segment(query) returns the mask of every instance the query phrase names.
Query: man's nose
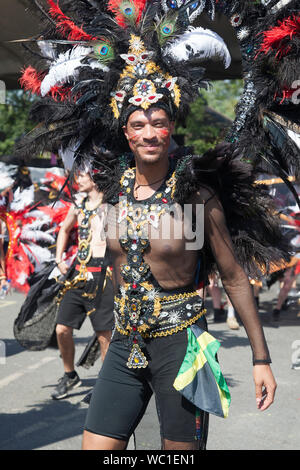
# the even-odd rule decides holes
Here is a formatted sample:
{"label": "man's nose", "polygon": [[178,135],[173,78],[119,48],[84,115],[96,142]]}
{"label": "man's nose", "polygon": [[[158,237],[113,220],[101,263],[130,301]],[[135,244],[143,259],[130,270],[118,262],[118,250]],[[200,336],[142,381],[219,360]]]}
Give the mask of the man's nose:
{"label": "man's nose", "polygon": [[144,129],[144,138],[148,140],[152,140],[157,138],[155,130],[152,125],[146,125]]}

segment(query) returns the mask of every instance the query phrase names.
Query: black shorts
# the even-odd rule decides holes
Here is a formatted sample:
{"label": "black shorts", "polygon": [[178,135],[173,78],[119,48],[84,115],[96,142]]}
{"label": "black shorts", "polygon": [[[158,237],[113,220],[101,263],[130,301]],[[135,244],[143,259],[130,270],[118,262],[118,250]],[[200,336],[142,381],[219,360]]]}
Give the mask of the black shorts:
{"label": "black shorts", "polygon": [[[103,258],[94,258],[89,262],[88,267],[102,267],[101,272],[92,272],[93,279],[86,282],[81,281],[74,287],[66,292],[59,306],[57,318],[57,324],[62,324],[76,329],[80,329],[86,317],[90,318],[94,331],[103,331],[112,330],[114,326],[113,305],[114,305],[113,296],[113,289],[112,282],[105,274],[106,268],[104,264]],[[103,289],[103,284],[105,278],[105,286],[101,295],[97,296],[98,289]],[[76,269],[69,280],[72,280],[78,273]]]}
{"label": "black shorts", "polygon": [[[160,429],[162,438],[179,442],[193,442],[198,439],[198,448],[205,448],[208,424],[208,414],[199,411],[174,388],[173,384],[185,356],[187,345],[187,329],[170,336],[147,340],[147,346],[143,351],[147,357],[149,364],[146,369],[129,369],[126,365],[130,351],[122,339],[112,340],[95,386],[93,392],[85,424],[85,429],[93,433],[127,441],[136,428],[143,416],[153,392],[155,396]],[[204,329],[205,319],[200,319],[197,323]]]}

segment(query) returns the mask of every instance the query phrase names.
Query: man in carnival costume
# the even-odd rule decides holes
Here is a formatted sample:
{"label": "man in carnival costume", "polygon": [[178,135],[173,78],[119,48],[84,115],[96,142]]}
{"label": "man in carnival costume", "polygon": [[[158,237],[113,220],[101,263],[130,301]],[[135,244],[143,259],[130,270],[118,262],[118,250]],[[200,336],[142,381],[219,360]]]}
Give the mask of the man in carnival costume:
{"label": "man in carnival costume", "polygon": [[[36,41],[47,66],[40,71],[30,66],[23,72],[22,85],[43,97],[32,109],[32,116],[42,124],[24,139],[18,150],[24,154],[46,147],[68,149],[74,152],[75,162],[92,159],[98,165],[101,176],[108,181],[104,196],[111,205],[107,220],[107,243],[112,256],[116,329],[92,396],[84,431],[83,449],[124,449],[145,411],[151,395],[155,393],[164,449],[205,449],[209,413],[224,417],[228,414],[230,395],[216,358],[218,343],[206,330],[204,300],[196,290],[200,281],[205,285],[209,274],[217,267],[226,292],[243,322],[252,347],[257,407],[264,411],[273,401],[276,385],[270,366],[271,361],[248,278],[255,278],[268,270],[270,265],[290,256],[280,230],[278,216],[266,189],[254,184],[262,161],[283,172],[292,167],[298,171],[295,135],[288,134],[272,95],[261,94],[261,89],[267,90],[263,60],[269,60],[269,68],[275,67],[276,51],[271,47],[264,58],[262,26],[256,19],[265,17],[265,26],[287,14],[286,7],[274,8],[278,2],[244,2],[240,7],[237,2],[191,1],[98,1],[56,2],[48,0],[49,12],[39,5],[50,26]],[[244,93],[229,140],[202,156],[194,156],[186,149],[180,149],[170,156],[168,151],[175,122],[187,114],[189,105],[197,96],[205,75],[204,61],[218,57],[228,66],[230,55],[224,41],[211,31],[191,27],[191,23],[204,9],[214,18],[216,4],[231,19],[241,43],[247,80]],[[291,150],[289,159],[285,158],[274,133],[279,127]],[[293,34],[288,34],[289,45],[282,49],[282,55],[296,57]],[[257,149],[245,142],[256,125],[257,130]],[[101,145],[113,152],[111,159],[101,150]],[[290,29],[297,28],[296,15],[289,23]],[[275,17],[269,18],[270,6],[265,3],[271,3]],[[248,64],[259,56],[253,70]],[[127,145],[123,142],[120,130],[125,134]],[[280,85],[276,82],[275,90],[278,94]],[[200,232],[205,232],[203,245]],[[129,146],[131,153],[123,153]],[[184,210],[188,204],[190,212]]]}
{"label": "man in carnival costume", "polygon": [[[12,221],[10,230],[12,240],[9,245],[23,247],[36,255],[42,250],[41,243],[45,239],[52,246],[46,252],[48,256],[40,266],[33,266],[26,278],[26,298],[14,323],[14,335],[23,348],[34,351],[44,350],[48,347],[59,347],[66,372],[52,395],[53,399],[65,398],[71,389],[80,385],[80,379],[74,369],[74,345],[72,333],[74,327],[79,329],[87,316],[96,330],[76,365],[88,368],[93,365],[100,355],[104,358],[109,342],[113,325],[113,296],[110,269],[107,270],[106,245],[103,233],[104,208],[102,204],[102,193],[97,171],[86,165],[78,169],[75,179],[77,183],[68,188],[66,177],[47,172],[39,185],[35,185],[34,195],[38,202],[28,207],[24,214],[18,203],[19,210],[10,211],[5,220]],[[8,258],[8,273],[12,272],[10,266],[19,272],[19,278],[24,277],[23,273],[28,267],[22,251],[9,249],[12,253]],[[68,174],[70,172],[67,154],[61,154]],[[20,233],[11,230],[20,221],[24,227]],[[37,244],[25,247],[26,235],[30,237]],[[72,199],[72,192],[80,190]],[[73,173],[68,179],[74,181]],[[26,200],[24,192],[20,195]],[[15,242],[15,233],[19,235]],[[23,268],[20,274],[20,264]]]}

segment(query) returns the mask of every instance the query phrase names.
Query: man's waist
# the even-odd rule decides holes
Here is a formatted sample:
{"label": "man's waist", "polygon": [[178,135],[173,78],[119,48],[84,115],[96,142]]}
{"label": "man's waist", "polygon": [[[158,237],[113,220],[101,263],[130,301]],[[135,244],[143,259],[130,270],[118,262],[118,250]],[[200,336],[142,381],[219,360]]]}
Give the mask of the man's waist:
{"label": "man's waist", "polygon": [[189,294],[193,293],[194,295],[198,295],[193,284],[192,284],[185,286],[172,289],[166,289],[159,287],[159,289],[157,289],[157,294],[160,298],[176,296],[177,295],[179,296],[183,294]]}
{"label": "man's waist", "polygon": [[174,289],[170,291],[160,290],[153,295],[153,291],[146,291],[144,296],[141,299],[120,294],[115,296],[115,307],[116,327],[121,334],[125,335],[129,335],[132,329],[136,330],[144,337],[166,336],[182,330],[197,321],[205,312],[202,299],[192,285],[184,288]]}
{"label": "man's waist", "polygon": [[107,267],[108,261],[108,260],[103,257],[91,257],[87,263],[81,262],[77,259],[76,261],[75,268],[78,272],[84,266],[88,271],[93,272],[101,272],[101,270]]}
{"label": "man's waist", "polygon": [[[95,273],[96,272],[101,272],[101,271],[106,268],[102,266],[86,266],[85,269],[89,272]],[[82,265],[78,264],[75,266],[75,270],[77,271],[81,271],[82,267]]]}

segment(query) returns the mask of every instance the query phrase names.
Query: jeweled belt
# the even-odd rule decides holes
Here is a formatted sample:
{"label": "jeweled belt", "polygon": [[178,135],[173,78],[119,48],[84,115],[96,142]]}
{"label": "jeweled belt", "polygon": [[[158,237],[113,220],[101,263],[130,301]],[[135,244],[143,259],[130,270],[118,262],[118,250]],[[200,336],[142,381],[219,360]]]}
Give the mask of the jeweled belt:
{"label": "jeweled belt", "polygon": [[[179,293],[171,295],[165,295],[164,292],[153,292],[153,289],[147,291],[145,285],[145,295],[143,299],[135,298],[134,297],[129,300],[126,294],[126,287],[119,295],[115,296],[115,308],[114,312],[115,316],[116,328],[119,333],[128,337],[129,344],[131,351],[127,364],[128,368],[143,368],[147,367],[148,363],[142,351],[144,344],[144,339],[171,335],[183,330],[194,323],[207,312],[203,307],[203,302],[199,294],[195,291]],[[148,295],[153,296],[152,303],[153,311],[144,314]]]}

